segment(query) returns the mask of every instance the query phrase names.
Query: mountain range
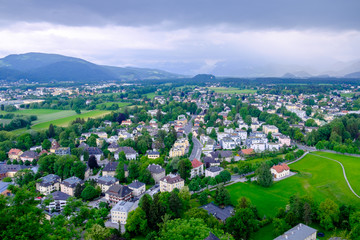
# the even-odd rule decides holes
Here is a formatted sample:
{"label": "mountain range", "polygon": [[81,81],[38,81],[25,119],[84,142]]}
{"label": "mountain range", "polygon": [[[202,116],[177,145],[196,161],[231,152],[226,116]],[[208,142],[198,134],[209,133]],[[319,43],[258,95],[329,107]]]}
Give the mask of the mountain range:
{"label": "mountain range", "polygon": [[[186,77],[182,75],[161,70],[144,68],[128,67],[121,67],[98,65],[82,59],[55,54],[39,53],[26,53],[24,54],[13,54],[0,59],[0,80],[14,81],[22,79],[26,79],[32,82],[100,82],[125,80],[166,79],[174,79]],[[360,78],[360,61],[347,62],[339,62],[331,66],[332,71],[314,71],[313,69],[290,66],[271,65],[263,67],[259,66],[255,67],[245,67],[247,63],[241,63],[233,65],[229,63],[218,64],[212,71],[214,75],[218,76],[239,77],[270,77],[295,78],[320,78],[335,77]],[[296,69],[308,69],[306,71]]]}
{"label": "mountain range", "polygon": [[172,79],[182,77],[184,76],[156,69],[154,69],[127,67],[119,67],[98,65],[82,59],[55,54],[35,53],[27,53],[23,54],[9,55],[0,60],[0,80],[13,80],[26,79],[37,82],[46,82],[55,81],[62,82],[66,81],[87,82],[93,82],[117,80],[133,80],[156,79]]}

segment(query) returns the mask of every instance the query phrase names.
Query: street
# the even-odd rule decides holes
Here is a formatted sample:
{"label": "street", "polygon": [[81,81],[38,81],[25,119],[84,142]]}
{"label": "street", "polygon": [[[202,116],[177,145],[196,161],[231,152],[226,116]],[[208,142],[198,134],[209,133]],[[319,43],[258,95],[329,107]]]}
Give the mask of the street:
{"label": "street", "polygon": [[194,143],[193,147],[190,157],[189,156],[190,161],[191,161],[196,158],[196,159],[200,160],[201,156],[202,148],[200,141],[197,138],[193,137],[192,139],[193,141],[193,145]]}

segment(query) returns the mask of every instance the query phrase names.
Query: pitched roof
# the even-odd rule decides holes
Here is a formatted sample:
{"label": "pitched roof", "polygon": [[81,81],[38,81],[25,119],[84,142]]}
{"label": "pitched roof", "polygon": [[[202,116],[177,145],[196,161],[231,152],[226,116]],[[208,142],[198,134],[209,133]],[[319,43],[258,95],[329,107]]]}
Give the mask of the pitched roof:
{"label": "pitched roof", "polygon": [[137,152],[131,147],[119,147],[119,149],[115,152],[118,153],[119,153],[123,151],[125,154],[137,154]]}
{"label": "pitched roof", "polygon": [[60,191],[56,191],[50,194],[51,196],[52,194],[53,200],[66,200],[71,196],[67,194]]}
{"label": "pitched roof", "polygon": [[131,193],[132,191],[129,187],[118,184],[114,184],[116,185],[111,186],[106,193],[117,196],[122,197],[124,197]]}
{"label": "pitched roof", "polygon": [[10,155],[17,155],[21,152],[23,152],[19,149],[9,149],[11,150],[7,153]]}
{"label": "pitched roof", "polygon": [[26,151],[19,157],[30,158],[36,158],[38,157],[38,153],[37,153],[33,151]]}
{"label": "pitched roof", "polygon": [[290,169],[287,164],[283,163],[282,164],[276,165],[271,168],[273,169],[277,172],[280,173],[287,170],[291,170]]}
{"label": "pitched roof", "polygon": [[138,181],[139,180],[135,180],[130,184],[129,183],[128,187],[131,188],[137,189],[145,185],[146,184]]}
{"label": "pitched roof", "polygon": [[82,184],[85,182],[79,178],[75,176],[71,176],[73,177],[68,178],[64,180],[63,180],[62,184],[68,187],[72,187],[70,188],[76,187],[77,184]]}
{"label": "pitched roof", "polygon": [[215,236],[212,232],[210,232],[208,237],[207,237],[203,240],[221,240],[219,238]]}
{"label": "pitched roof", "polygon": [[120,162],[110,162],[104,167],[103,171],[115,171],[119,163]]}
{"label": "pitched roof", "polygon": [[178,182],[185,181],[178,175],[176,175],[170,174],[160,179],[160,181],[163,181],[168,183],[171,184]]}
{"label": "pitched roof", "polygon": [[296,226],[292,228],[280,236],[279,236],[273,240],[301,240],[305,239],[313,234],[317,232],[317,230],[308,226],[304,224],[301,223]]}
{"label": "pitched roof", "polygon": [[96,147],[90,147],[88,148],[87,149],[87,150],[90,156],[91,155],[97,155],[101,154],[100,155],[104,153],[98,148]]}
{"label": "pitched roof", "polygon": [[210,203],[205,205],[204,205],[200,207],[207,211],[208,213],[213,215],[215,217],[223,221],[224,221],[233,214],[233,212],[234,208],[230,206],[224,207],[226,208],[221,208],[212,203]]}
{"label": "pitched roof", "polygon": [[160,173],[165,171],[165,169],[163,169],[160,165],[156,164],[152,164],[148,166],[147,169],[152,173]]}
{"label": "pitched roof", "polygon": [[196,168],[199,167],[203,165],[203,163],[196,159],[193,159],[191,163],[192,163],[192,168]]}

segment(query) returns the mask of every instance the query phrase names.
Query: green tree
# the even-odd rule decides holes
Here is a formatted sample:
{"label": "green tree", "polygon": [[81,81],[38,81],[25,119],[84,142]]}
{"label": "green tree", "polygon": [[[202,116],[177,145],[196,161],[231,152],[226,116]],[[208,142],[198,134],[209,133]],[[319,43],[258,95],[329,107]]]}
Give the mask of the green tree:
{"label": "green tree", "polygon": [[175,218],[179,218],[181,216],[183,207],[182,208],[182,203],[176,191],[172,191],[169,198],[168,203],[169,201],[169,209],[172,213]]}
{"label": "green tree", "polygon": [[125,175],[124,164],[123,162],[119,162],[115,171],[115,176],[118,180],[119,178],[119,182],[124,182],[125,180]]}
{"label": "green tree", "polygon": [[221,205],[227,205],[231,204],[230,194],[229,193],[227,189],[222,185],[218,186],[215,192],[215,197],[214,195],[215,202],[216,204]]}
{"label": "green tree", "polygon": [[242,208],[236,210],[234,215],[227,219],[226,224],[226,228],[228,232],[232,234],[232,237],[233,235],[235,239],[249,239],[254,232],[258,230],[258,222],[253,212],[250,208]]}
{"label": "green tree", "polygon": [[262,163],[258,169],[256,171],[257,177],[257,181],[259,184],[260,185],[264,187],[270,187],[273,183],[273,177],[270,171],[270,167],[265,163]]}
{"label": "green tree", "polygon": [[0,161],[5,161],[7,159],[7,155],[5,151],[0,151]]}
{"label": "green tree", "polygon": [[221,174],[219,174],[222,180],[223,183],[224,181],[224,183],[231,180],[231,175],[229,171],[225,170],[224,170],[219,173]]}
{"label": "green tree", "polygon": [[192,167],[191,161],[188,159],[183,159],[179,161],[179,166],[178,170],[181,177],[183,179],[186,181],[191,175],[191,171]]}
{"label": "green tree", "polygon": [[89,200],[91,200],[98,196],[98,192],[97,191],[93,186],[89,185],[87,186],[86,186],[84,190],[83,190],[81,194],[81,198],[86,201]]}
{"label": "green tree", "polygon": [[97,224],[94,224],[91,228],[86,231],[85,235],[85,239],[88,240],[103,240],[109,238],[111,234],[110,229]]}
{"label": "green tree", "polygon": [[128,166],[129,175],[129,179],[133,180],[137,179],[140,175],[140,167],[137,161],[130,161],[129,165]]}
{"label": "green tree", "polygon": [[145,211],[141,208],[137,208],[135,211],[131,211],[128,216],[127,221],[125,226],[126,232],[130,233],[133,236],[137,236],[141,235],[146,236],[148,229],[147,219]]}
{"label": "green tree", "polygon": [[327,230],[333,229],[335,225],[335,224],[339,219],[339,215],[340,213],[338,205],[333,201],[330,199],[326,199],[326,200],[320,203],[318,210],[318,216],[320,221],[320,225],[326,229]]}
{"label": "green tree", "polygon": [[273,233],[274,237],[280,236],[281,235],[285,232],[291,228],[291,227],[284,219],[274,218],[273,223]]}
{"label": "green tree", "polygon": [[126,159],[127,161],[126,156],[124,151],[120,151],[122,152],[119,152],[118,156],[118,160],[121,162],[122,161],[126,161]]}
{"label": "green tree", "polygon": [[49,126],[48,130],[48,134],[49,138],[51,138],[55,136],[55,130],[53,125],[52,122]]}
{"label": "green tree", "polygon": [[45,139],[42,143],[42,149],[49,150],[51,146],[51,142],[47,139]]}
{"label": "green tree", "polygon": [[205,191],[204,191],[200,193],[199,197],[199,201],[201,205],[204,205],[208,203],[208,193]]}

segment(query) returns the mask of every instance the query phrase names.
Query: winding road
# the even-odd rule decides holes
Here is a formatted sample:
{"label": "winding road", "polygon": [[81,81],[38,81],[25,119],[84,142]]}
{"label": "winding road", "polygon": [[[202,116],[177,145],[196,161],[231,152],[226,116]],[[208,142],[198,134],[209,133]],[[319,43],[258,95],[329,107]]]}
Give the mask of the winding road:
{"label": "winding road", "polygon": [[334,161],[340,164],[342,168],[344,177],[346,181],[348,186],[353,193],[357,198],[360,198],[360,196],[354,191],[349,182],[346,175],[345,169],[342,163],[334,159],[333,159],[326,157],[311,153],[309,153],[309,154],[319,157]]}

